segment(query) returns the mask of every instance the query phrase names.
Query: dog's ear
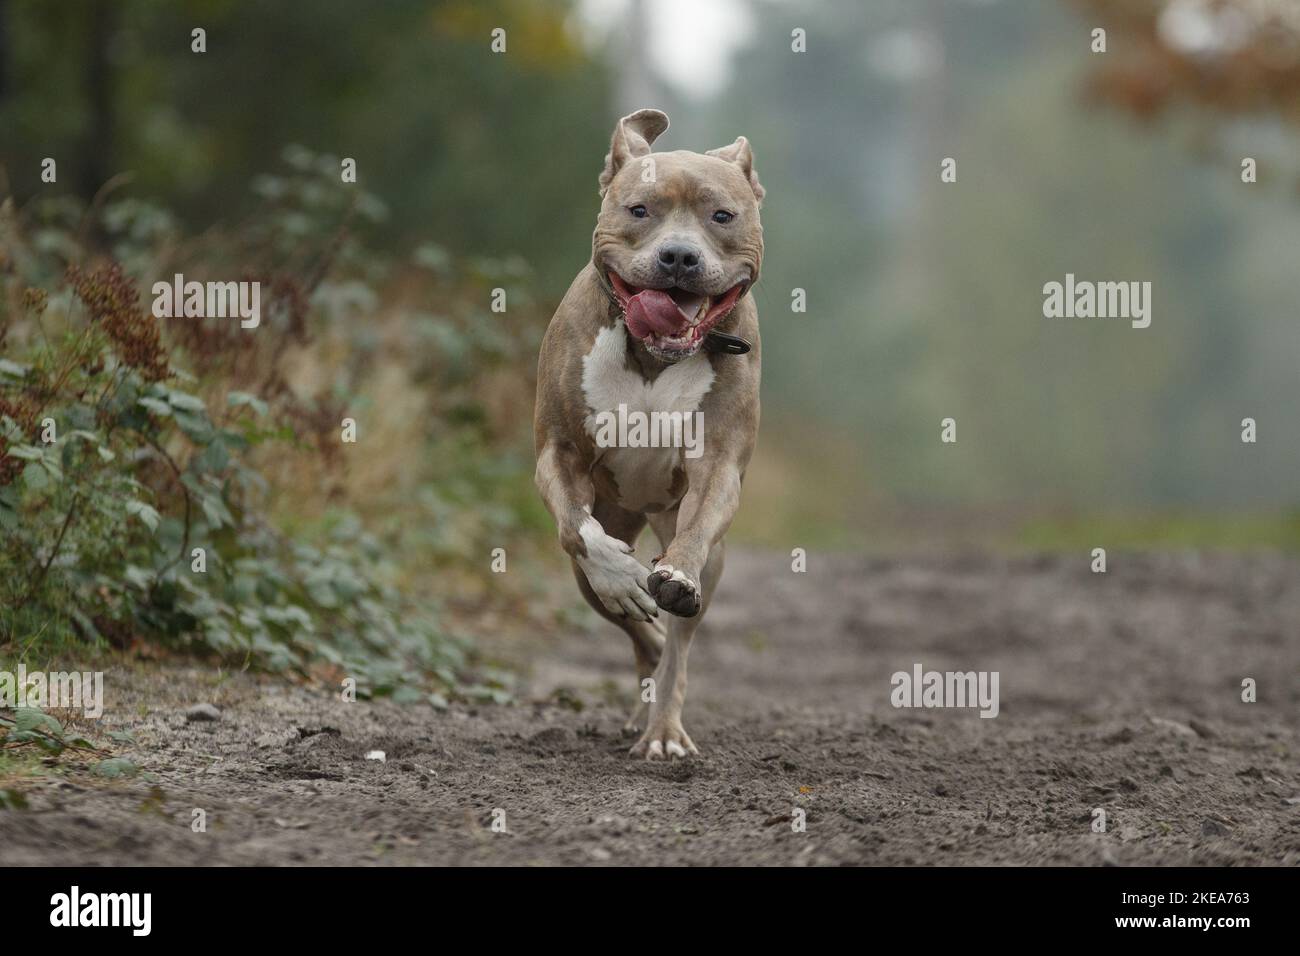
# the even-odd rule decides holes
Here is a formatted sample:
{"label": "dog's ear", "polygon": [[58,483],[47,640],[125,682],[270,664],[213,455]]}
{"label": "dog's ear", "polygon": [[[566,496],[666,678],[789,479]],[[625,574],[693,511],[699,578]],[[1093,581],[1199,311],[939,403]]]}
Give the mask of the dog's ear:
{"label": "dog's ear", "polygon": [[740,135],[733,144],[707,151],[706,155],[713,156],[738,165],[745,175],[760,205],[765,195],[765,191],[761,184],[753,167],[753,153],[747,138]]}
{"label": "dog's ear", "polygon": [[656,109],[641,109],[620,119],[613,132],[610,151],[606,156],[604,169],[599,178],[599,194],[603,197],[611,181],[622,166],[631,159],[647,155],[651,152],[651,144],[669,127],[669,120],[666,114]]}

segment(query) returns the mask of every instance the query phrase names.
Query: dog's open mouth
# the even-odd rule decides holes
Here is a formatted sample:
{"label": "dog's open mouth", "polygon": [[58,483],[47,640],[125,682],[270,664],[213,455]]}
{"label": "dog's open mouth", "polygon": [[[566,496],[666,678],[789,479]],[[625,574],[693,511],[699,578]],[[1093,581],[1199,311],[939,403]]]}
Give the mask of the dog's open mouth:
{"label": "dog's open mouth", "polygon": [[617,299],[624,312],[625,322],[630,333],[645,343],[651,351],[666,357],[683,357],[696,351],[711,328],[734,308],[746,285],[743,281],[719,296],[708,296],[678,288],[658,289],[640,288],[628,285],[618,274],[610,270],[609,277]]}

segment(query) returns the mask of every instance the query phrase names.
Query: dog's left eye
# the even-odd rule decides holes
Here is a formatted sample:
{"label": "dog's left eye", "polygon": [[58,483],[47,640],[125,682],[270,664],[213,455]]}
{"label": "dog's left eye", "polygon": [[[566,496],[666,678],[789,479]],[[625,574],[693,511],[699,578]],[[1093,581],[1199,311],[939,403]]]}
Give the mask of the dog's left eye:
{"label": "dog's left eye", "polygon": [[713,213],[712,220],[715,222],[723,224],[730,222],[734,218],[733,214],[724,210],[718,210]]}
{"label": "dog's left eye", "polygon": [[629,207],[629,212],[636,218],[644,218],[649,214],[646,206],[640,204]]}

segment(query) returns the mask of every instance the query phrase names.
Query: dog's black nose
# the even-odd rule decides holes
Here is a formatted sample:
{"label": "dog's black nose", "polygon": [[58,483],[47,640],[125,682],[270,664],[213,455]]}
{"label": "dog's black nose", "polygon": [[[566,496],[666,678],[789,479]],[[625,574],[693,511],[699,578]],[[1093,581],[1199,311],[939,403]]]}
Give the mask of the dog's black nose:
{"label": "dog's black nose", "polygon": [[675,278],[689,278],[698,274],[701,268],[701,259],[700,250],[695,246],[681,242],[667,242],[660,246],[657,252],[657,263],[660,271]]}

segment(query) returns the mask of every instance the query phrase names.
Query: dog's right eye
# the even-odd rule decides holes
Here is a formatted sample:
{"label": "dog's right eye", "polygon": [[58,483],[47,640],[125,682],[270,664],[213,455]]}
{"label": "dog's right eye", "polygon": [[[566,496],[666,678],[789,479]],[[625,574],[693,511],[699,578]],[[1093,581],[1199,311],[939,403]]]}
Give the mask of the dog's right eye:
{"label": "dog's right eye", "polygon": [[645,218],[648,214],[648,209],[643,205],[640,204],[629,207],[629,212],[636,218]]}

